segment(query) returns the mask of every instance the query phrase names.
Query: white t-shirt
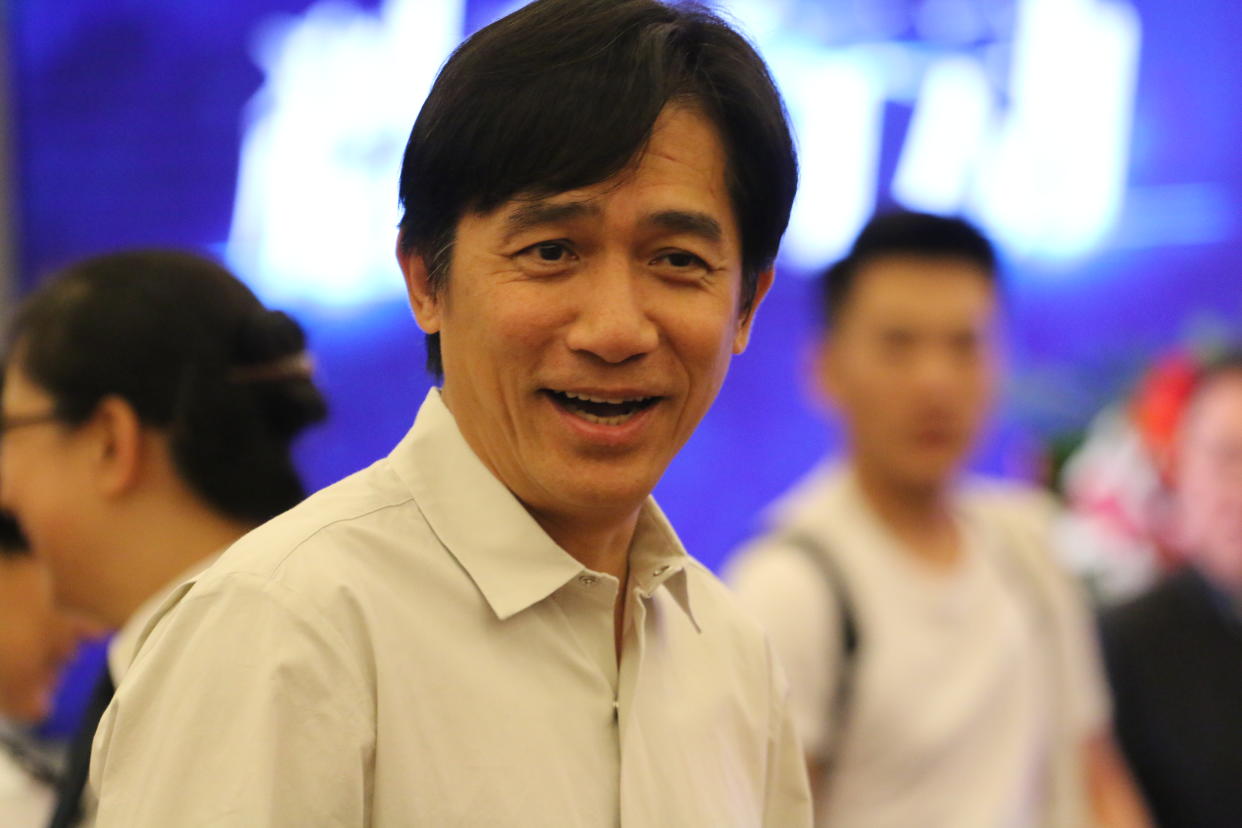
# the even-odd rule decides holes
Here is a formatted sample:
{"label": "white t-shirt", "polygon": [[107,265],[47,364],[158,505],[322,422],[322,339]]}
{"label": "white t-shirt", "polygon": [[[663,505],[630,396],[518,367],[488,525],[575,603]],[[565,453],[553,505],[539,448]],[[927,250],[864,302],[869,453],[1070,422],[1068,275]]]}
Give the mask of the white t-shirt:
{"label": "white t-shirt", "polygon": [[[870,510],[849,471],[819,471],[775,509],[776,530],[740,552],[726,575],[743,601],[766,627],[790,677],[790,706],[809,757],[831,764],[830,771],[813,780],[818,825],[857,828],[1060,826],[1082,807],[1074,745],[1105,723],[1106,703],[1087,622],[1072,588],[1039,545],[1039,501],[1026,494],[986,492],[960,498],[959,517],[965,552],[952,571],[935,570],[908,553]],[[794,531],[813,540],[819,550],[832,556],[850,600],[860,636],[845,723],[836,720],[843,641],[840,612],[829,581],[807,552],[786,540]]]}
{"label": "white t-shirt", "polygon": [[311,498],[243,538],[189,586],[177,590],[157,614],[99,727],[90,778],[100,797],[97,825],[103,828],[322,826],[385,828],[432,826],[806,828],[812,820],[802,753],[787,712],[785,684],[762,632],[711,573],[687,555],[653,500],[642,508],[630,552],[630,577],[620,664],[615,653],[613,607],[620,585],[615,577],[588,569],[559,548],[472,452],[434,389],[409,433],[387,458]]}
{"label": "white t-shirt", "polygon": [[4,828],[43,828],[51,816],[55,798],[53,787],[34,778],[15,762],[4,749],[0,748],[0,825]]}

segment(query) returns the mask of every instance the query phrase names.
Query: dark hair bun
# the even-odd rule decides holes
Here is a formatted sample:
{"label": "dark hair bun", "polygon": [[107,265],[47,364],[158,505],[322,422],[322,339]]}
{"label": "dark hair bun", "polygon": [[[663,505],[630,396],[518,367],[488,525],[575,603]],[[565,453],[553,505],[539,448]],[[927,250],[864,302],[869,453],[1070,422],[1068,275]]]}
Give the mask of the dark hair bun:
{"label": "dark hair bun", "polygon": [[29,555],[29,544],[14,516],[8,512],[0,512],[0,557],[16,557]]}
{"label": "dark hair bun", "polygon": [[263,419],[273,436],[290,441],[306,428],[326,418],[328,412],[327,403],[308,375],[301,377],[294,377],[255,384],[254,389]]}
{"label": "dark hair bun", "polygon": [[306,344],[306,338],[302,328],[292,317],[279,310],[258,309],[244,320],[238,332],[235,348],[234,365],[244,366],[267,362],[304,351]]}
{"label": "dark hair bun", "polygon": [[269,432],[276,438],[289,441],[308,426],[324,419],[327,415],[327,403],[313,382],[313,363],[306,349],[306,339],[303,329],[293,318],[281,311],[263,309],[251,314],[242,325],[238,333],[231,379],[236,384],[246,386],[248,392],[254,396]]}
{"label": "dark hair bun", "polygon": [[139,250],[86,259],[60,273],[26,300],[9,331],[28,377],[53,398],[61,418],[70,425],[86,422],[106,394],[125,398],[146,426],[165,430],[176,469],[197,495],[222,514],[257,524],[295,505],[305,494],[290,453],[291,442],[304,428],[325,418],[328,406],[314,385],[304,332],[288,314],[267,310],[249,288],[217,262],[178,251]]}

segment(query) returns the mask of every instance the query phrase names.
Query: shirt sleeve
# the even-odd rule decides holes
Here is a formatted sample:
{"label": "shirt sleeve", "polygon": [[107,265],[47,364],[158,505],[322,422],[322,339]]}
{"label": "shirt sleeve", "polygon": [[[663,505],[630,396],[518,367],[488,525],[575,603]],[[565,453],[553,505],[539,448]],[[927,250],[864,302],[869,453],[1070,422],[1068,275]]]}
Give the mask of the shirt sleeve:
{"label": "shirt sleeve", "polygon": [[769,648],[768,658],[771,677],[773,706],[769,744],[769,759],[763,822],[764,828],[812,828],[813,812],[806,759],[788,704],[787,682],[780,666]]}
{"label": "shirt sleeve", "polygon": [[823,575],[801,550],[779,545],[757,545],[744,550],[734,561],[725,576],[741,604],[765,629],[776,657],[788,678],[788,710],[793,727],[809,759],[822,758],[830,753],[839,723],[831,721],[843,646],[840,619],[832,592]]}
{"label": "shirt sleeve", "polygon": [[1052,528],[1060,509],[1052,499],[1040,492],[1028,492],[983,502],[989,510],[988,515],[1006,533],[1012,552],[1022,555],[1030,564],[1039,589],[1044,590],[1051,613],[1051,632],[1055,637],[1055,652],[1058,675],[1058,700],[1065,705],[1064,718],[1069,730],[1079,742],[1108,729],[1111,717],[1110,695],[1104,675],[1098,637],[1086,589],[1061,563]]}
{"label": "shirt sleeve", "polygon": [[209,585],[198,584],[162,618],[144,644],[101,723],[94,745],[90,784],[99,797],[95,828],[168,828],[280,826],[363,826],[369,824],[369,792],[374,742],[374,700],[340,634],[280,586],[252,576],[233,574]]}
{"label": "shirt sleeve", "polygon": [[1087,596],[1079,583],[1058,567],[1054,577],[1059,592],[1062,617],[1060,625],[1062,667],[1068,687],[1069,721],[1084,739],[1105,731],[1110,727],[1112,712],[1110,694],[1104,672],[1099,639]]}

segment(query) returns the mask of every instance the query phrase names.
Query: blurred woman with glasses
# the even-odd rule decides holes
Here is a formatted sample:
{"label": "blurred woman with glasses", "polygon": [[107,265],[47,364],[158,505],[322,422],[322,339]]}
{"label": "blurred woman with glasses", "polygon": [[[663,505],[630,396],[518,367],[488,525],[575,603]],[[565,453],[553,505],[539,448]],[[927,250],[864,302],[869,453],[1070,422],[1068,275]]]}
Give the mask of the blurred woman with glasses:
{"label": "blurred woman with glasses", "polygon": [[98,257],[70,266],[34,293],[19,310],[11,328],[0,396],[0,506],[15,516],[36,555],[47,562],[57,603],[95,618],[117,633],[109,646],[108,661],[61,780],[53,826],[77,825],[94,727],[140,645],[147,623],[171,592],[245,532],[302,500],[304,491],[291,457],[291,444],[305,428],[326,416],[326,403],[313,382],[302,329],[286,314],[266,309],[247,287],[221,266],[193,254],[139,250]]}

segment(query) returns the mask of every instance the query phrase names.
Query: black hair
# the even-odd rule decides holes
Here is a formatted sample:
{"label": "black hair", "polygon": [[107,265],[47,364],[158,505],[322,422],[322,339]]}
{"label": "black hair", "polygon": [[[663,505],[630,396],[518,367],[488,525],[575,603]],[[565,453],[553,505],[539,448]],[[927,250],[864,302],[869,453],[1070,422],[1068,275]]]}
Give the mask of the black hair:
{"label": "black hair", "polygon": [[995,285],[998,281],[997,258],[993,245],[975,226],[963,219],[903,210],[896,210],[875,215],[863,228],[846,256],[828,268],[820,279],[823,316],[830,324],[837,321],[853,290],[859,273],[866,264],[888,256],[909,255],[931,258],[961,260],[977,266],[986,278]]}
{"label": "black hair", "polygon": [[287,315],[266,309],[253,293],[226,269],[205,258],[182,252],[147,250],[111,254],[85,260],[58,273],[20,307],[9,334],[10,348],[6,359],[53,399],[57,418],[73,426],[89,420],[105,397],[116,395],[130,404],[143,424],[166,432],[174,465],[184,481],[206,504],[234,519],[257,524],[295,505],[306,494],[290,457],[290,443],[303,429],[327,416],[326,402],[309,376],[302,328]]}
{"label": "black hair", "polygon": [[28,557],[30,553],[30,547],[14,516],[7,512],[0,512],[0,559]]}
{"label": "black hair", "polygon": [[[627,167],[647,143],[659,114],[669,103],[684,102],[702,112],[718,129],[727,157],[726,184],[742,236],[742,308],[749,311],[760,273],[772,264],[788,220],[797,182],[797,160],[783,104],[764,62],[747,40],[714,14],[695,4],[673,6],[652,0],[539,0],[475,33],[458,48],[444,66],[416,120],[405,151],[400,181],[402,251],[424,257],[434,291],[446,285],[456,223],[465,212],[487,213],[518,195],[549,195],[604,182]],[[427,337],[428,371],[442,376],[439,336]]]}
{"label": "black hair", "polygon": [[1242,378],[1242,347],[1230,347],[1222,351],[1216,353],[1205,360],[1195,372],[1191,386],[1188,403],[1199,397],[1207,388],[1218,380],[1228,376],[1234,376]]}

